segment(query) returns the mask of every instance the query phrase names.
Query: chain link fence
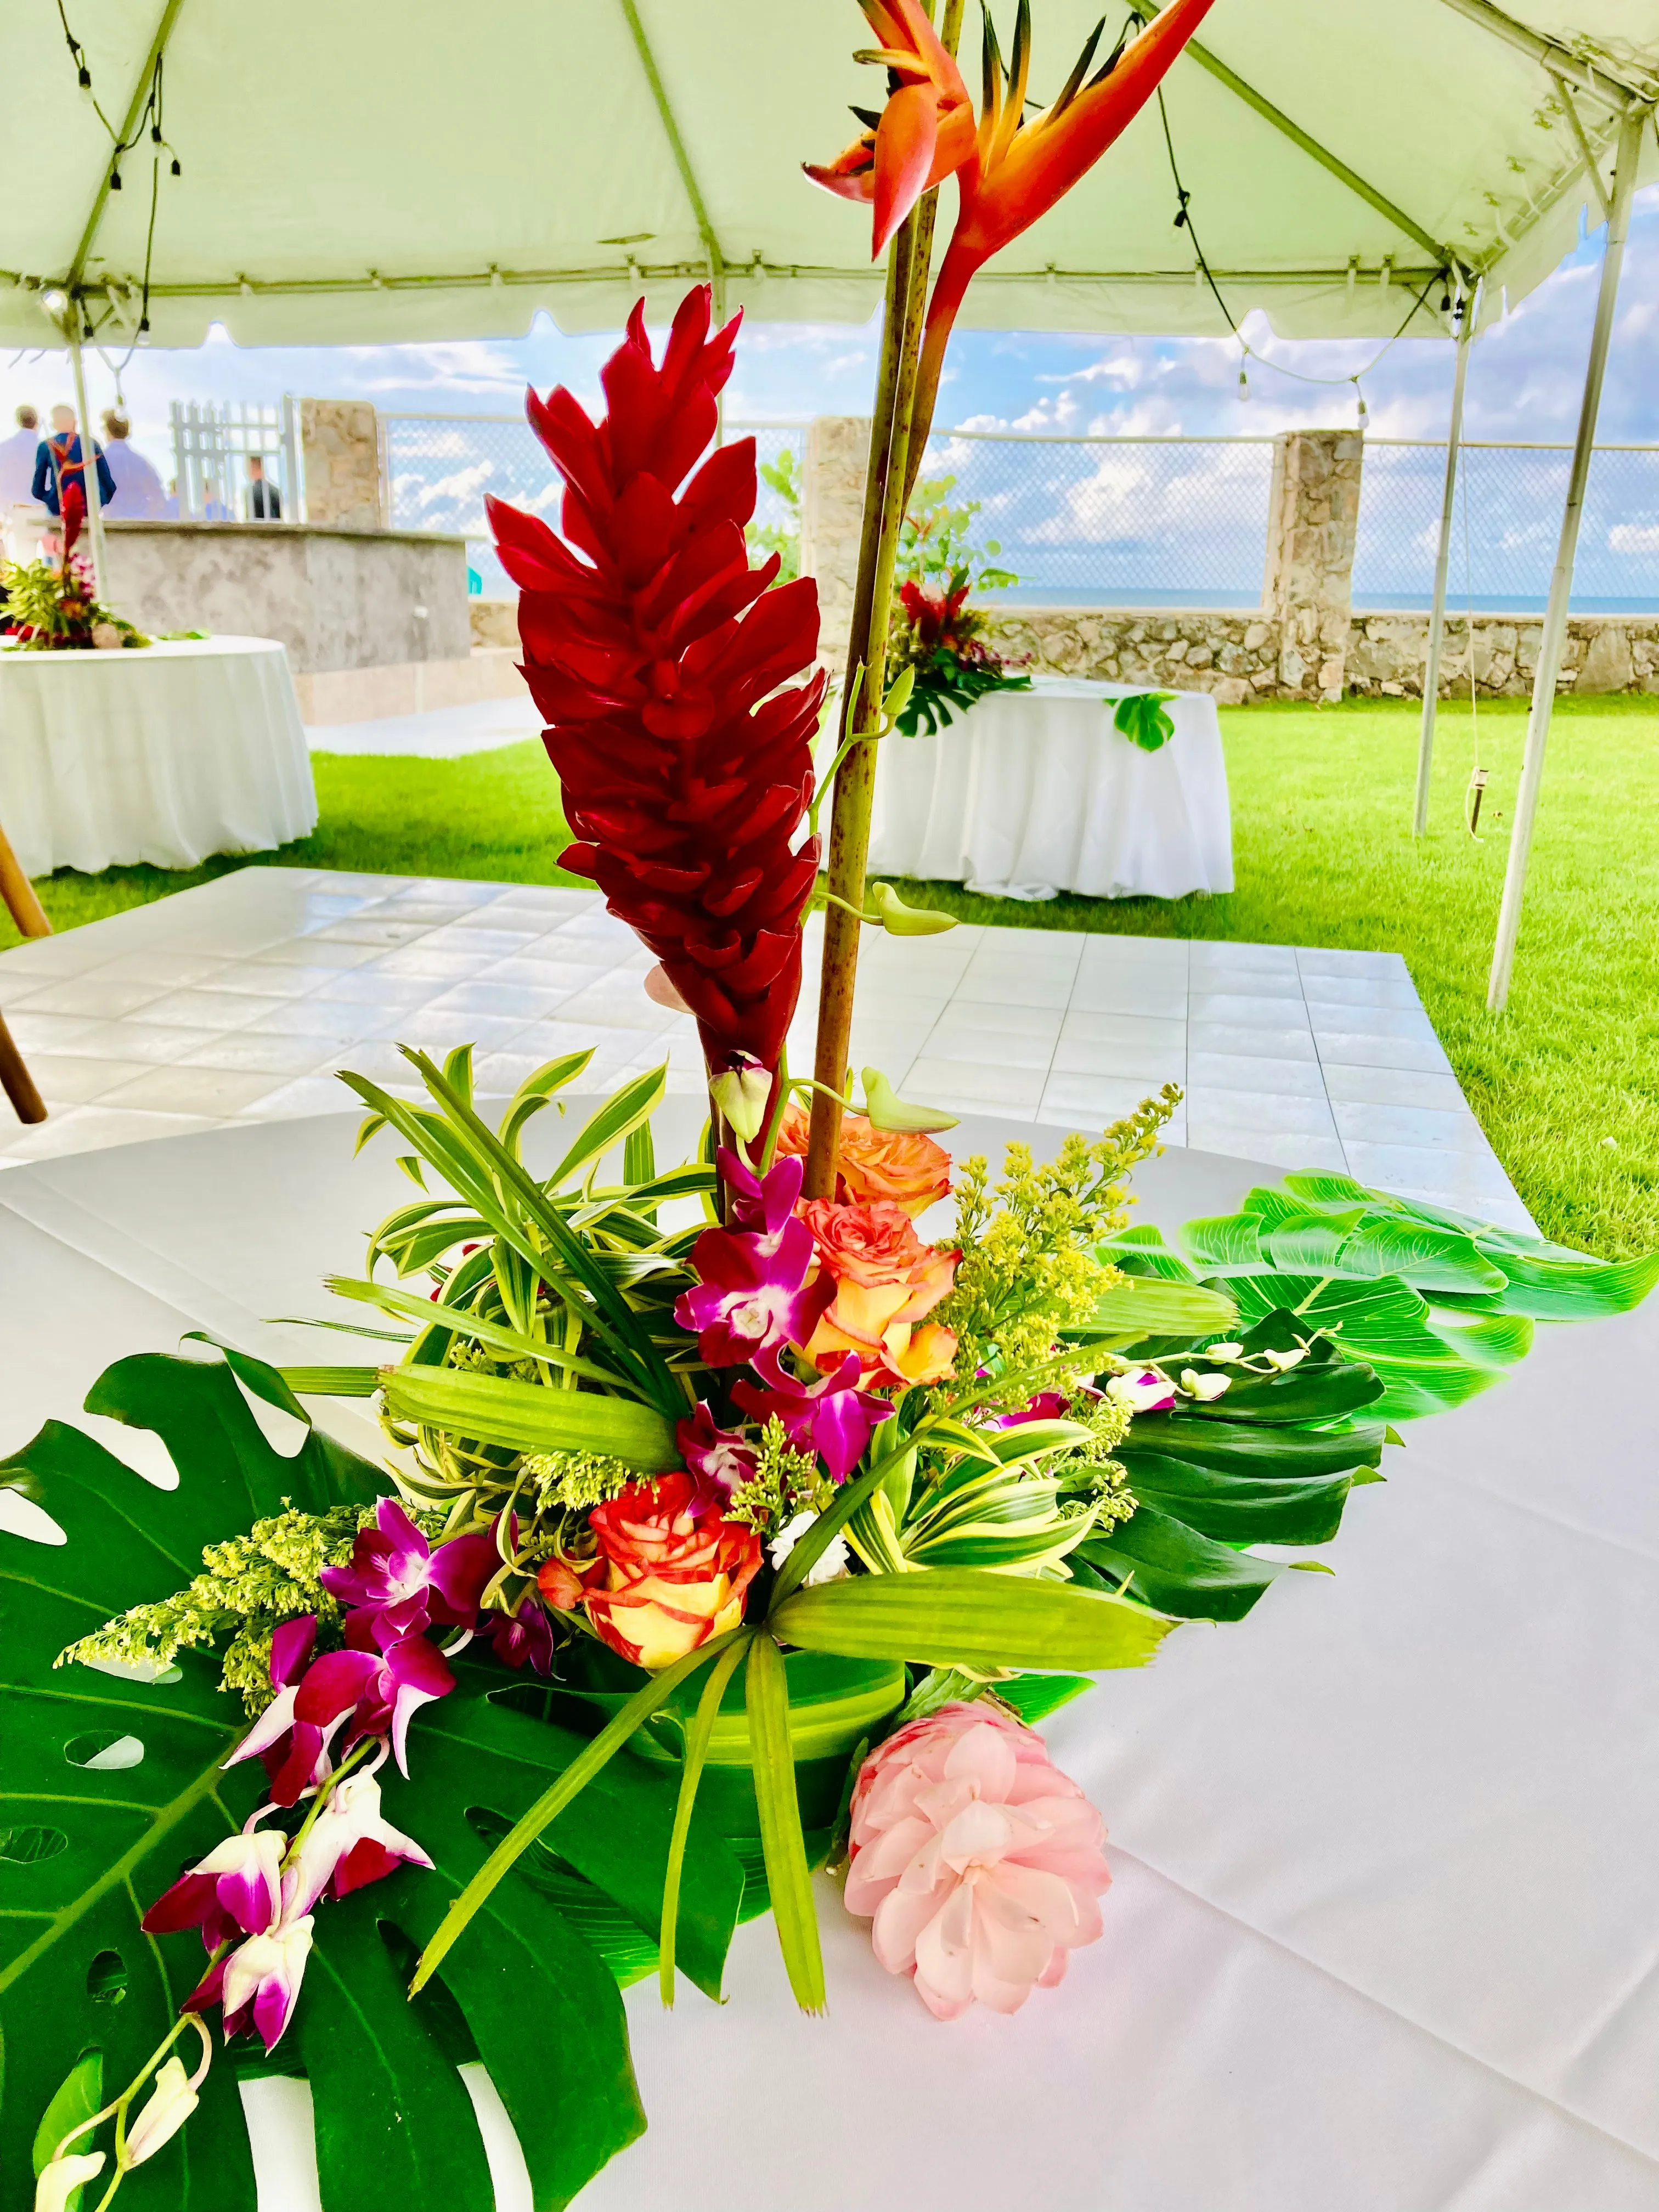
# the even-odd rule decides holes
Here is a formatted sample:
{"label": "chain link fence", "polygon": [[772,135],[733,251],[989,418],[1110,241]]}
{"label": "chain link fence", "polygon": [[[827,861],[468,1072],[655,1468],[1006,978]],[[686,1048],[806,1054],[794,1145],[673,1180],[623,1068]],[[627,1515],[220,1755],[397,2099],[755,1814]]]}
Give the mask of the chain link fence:
{"label": "chain link fence", "polygon": [[[1569,446],[1471,442],[1461,448],[1451,539],[1449,604],[1498,613],[1542,611],[1557,550],[1572,451]],[[1353,579],[1354,605],[1361,611],[1426,609],[1431,602],[1445,465],[1444,445],[1371,439],[1366,444]],[[1659,447],[1598,447],[1592,459],[1574,569],[1572,606],[1583,612],[1635,612],[1659,609]]]}
{"label": "chain link fence", "polygon": [[[1266,556],[1273,443],[1271,438],[1079,438],[958,429],[938,432],[927,448],[925,474],[953,478],[952,503],[978,502],[975,534],[1020,581],[997,596],[1002,605],[1246,608],[1260,604]],[[476,587],[491,597],[512,591],[489,544],[483,501],[486,491],[556,520],[560,480],[522,416],[389,415],[384,417],[393,526],[465,535]],[[1567,446],[1472,443],[1462,449],[1451,560],[1450,603],[1492,611],[1541,611],[1555,553],[1571,452]],[[1444,464],[1443,445],[1369,438],[1366,446],[1353,580],[1354,605],[1362,611],[1425,609],[1431,603]],[[1573,606],[1586,612],[1659,610],[1659,446],[1599,447],[1593,463],[1575,573]],[[792,574],[805,424],[730,420],[727,435],[755,435],[763,474],[752,537],[765,549],[778,548]]]}
{"label": "chain link fence", "polygon": [[1000,564],[1018,575],[1019,584],[997,594],[998,603],[1080,606],[1249,607],[1261,601],[1274,448],[1271,438],[1080,438],[958,430],[939,433],[928,442],[924,474],[954,478],[952,501],[980,503],[975,530],[979,542],[996,541]]}
{"label": "chain link fence", "polygon": [[[383,415],[392,527],[465,536],[474,586],[485,596],[511,596],[514,588],[500,566],[490,542],[483,503],[486,493],[544,516],[556,526],[562,483],[523,416],[428,416]],[[726,421],[726,436],[755,435],[759,463],[798,485],[804,453],[805,424]],[[799,534],[799,517],[789,500],[762,477],[753,534],[768,547]]]}

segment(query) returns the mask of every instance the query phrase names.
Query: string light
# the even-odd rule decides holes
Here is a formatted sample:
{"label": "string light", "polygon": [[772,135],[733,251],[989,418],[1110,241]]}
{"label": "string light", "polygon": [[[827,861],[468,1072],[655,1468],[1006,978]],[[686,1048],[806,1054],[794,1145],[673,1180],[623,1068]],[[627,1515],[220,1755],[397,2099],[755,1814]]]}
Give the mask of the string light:
{"label": "string light", "polygon": [[1368,422],[1369,412],[1358,375],[1355,374],[1352,380],[1356,393],[1358,426],[1363,428]]}

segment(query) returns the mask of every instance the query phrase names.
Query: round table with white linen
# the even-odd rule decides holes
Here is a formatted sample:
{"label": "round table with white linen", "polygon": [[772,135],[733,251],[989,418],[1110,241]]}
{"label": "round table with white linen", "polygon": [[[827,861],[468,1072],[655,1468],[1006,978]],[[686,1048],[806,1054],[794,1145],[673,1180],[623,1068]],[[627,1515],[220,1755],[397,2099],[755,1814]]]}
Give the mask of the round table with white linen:
{"label": "round table with white linen", "polygon": [[[1653,1711],[1659,1674],[1659,1487],[1653,1483],[1652,1376],[1659,1362],[1659,1297],[1625,1316],[1540,1331],[1532,1354],[1486,1395],[1413,1426],[1378,1483],[1355,1491],[1327,1573],[1285,1576],[1243,1625],[1182,1627],[1146,1669],[1111,1674],[1042,1725],[1056,1758],[1106,1815],[1114,1878],[1101,1939],[1012,2020],[981,2011],[946,2027],[878,1964],[827,1875],[816,1880],[830,1996],[825,2019],[795,2011],[769,1917],[737,1931],[721,2006],[690,1990],[665,2014],[653,1976],[625,1996],[649,2130],[580,2195],[576,2212],[718,2212],[753,2199],[793,2212],[1653,2212],[1659,2204],[1659,1981],[1650,1969],[1659,1914]],[[0,1310],[0,1459],[52,1416],[70,1420],[106,1364],[201,1329],[270,1359],[316,1360],[317,1334],[263,1318],[325,1311],[320,1274],[359,1266],[362,1231],[407,1191],[387,1144],[352,1160],[358,1112],[192,1135],[25,1164],[0,1176],[0,1273],[29,1290]],[[245,2085],[263,2212],[319,2212],[308,2089],[273,2077]],[[1174,1148],[1136,1172],[1140,1215],[1164,1225],[1227,1210],[1279,1170]],[[530,2183],[502,2106],[475,2063],[465,2069],[495,2170],[498,2212],[530,2212]],[[1064,1132],[972,1118],[951,1136],[958,1156],[1018,1138],[1049,1157]],[[331,1430],[373,1453],[379,1439],[368,1404],[312,1401]],[[697,1102],[670,1097],[659,1120],[658,1158],[697,1141]],[[106,1421],[90,1425],[141,1467],[146,1437]],[[551,1164],[561,1133],[532,1125],[528,1156]],[[319,1979],[301,2002],[337,2002]]]}
{"label": "round table with white linen", "polygon": [[267,638],[216,636],[116,650],[0,650],[0,823],[30,876],[66,866],[91,873],[116,864],[192,868],[213,854],[269,849],[310,833],[318,811],[308,751],[284,646]]}
{"label": "round table with white linen", "polygon": [[993,692],[933,736],[889,735],[879,749],[869,863],[871,873],[963,882],[970,890],[1025,900],[1046,900],[1062,890],[1111,898],[1231,891],[1234,884],[1227,781],[1215,702],[1201,691],[1164,696],[1174,732],[1158,751],[1146,752],[1114,726],[1115,702],[1147,687],[1038,676],[1030,690]]}

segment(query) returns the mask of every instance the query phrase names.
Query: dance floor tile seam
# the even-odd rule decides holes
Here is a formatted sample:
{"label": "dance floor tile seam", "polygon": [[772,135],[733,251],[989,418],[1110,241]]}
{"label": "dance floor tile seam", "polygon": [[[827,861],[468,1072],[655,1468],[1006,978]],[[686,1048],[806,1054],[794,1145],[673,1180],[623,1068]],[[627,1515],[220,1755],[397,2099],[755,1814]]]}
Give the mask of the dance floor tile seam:
{"label": "dance floor tile seam", "polygon": [[[33,1131],[0,1122],[0,1166],[123,1141],[337,1109],[347,1098],[333,1072],[345,1066],[403,1091],[414,1082],[398,1043],[434,1050],[471,1039],[480,1086],[505,1091],[557,1052],[592,1048],[589,1082],[613,1084],[666,1061],[671,1090],[694,1093],[702,1082],[695,1024],[644,996],[651,957],[589,890],[251,866],[191,891],[0,954],[0,1004],[52,1113]],[[871,939],[865,947],[851,1058],[945,1111],[991,1110],[1036,1125],[1107,1123],[1169,1082],[1188,1092],[1167,1139],[1293,1167],[1342,1171],[1527,1230],[1528,1219],[1462,1094],[1398,954],[967,926],[927,939]],[[812,923],[790,1048],[792,1065],[810,1065],[820,940]]]}

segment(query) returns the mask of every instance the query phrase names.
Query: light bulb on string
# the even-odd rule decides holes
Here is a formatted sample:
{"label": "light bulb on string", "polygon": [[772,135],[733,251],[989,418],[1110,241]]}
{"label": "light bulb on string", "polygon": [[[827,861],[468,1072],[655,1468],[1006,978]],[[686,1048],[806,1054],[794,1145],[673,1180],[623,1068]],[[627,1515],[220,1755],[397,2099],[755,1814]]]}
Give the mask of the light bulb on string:
{"label": "light bulb on string", "polygon": [[1365,399],[1358,377],[1355,376],[1352,380],[1357,398],[1357,416],[1358,426],[1363,429],[1368,422],[1369,413]]}
{"label": "light bulb on string", "polygon": [[1250,397],[1247,372],[1244,362],[1241,361],[1237,380],[1237,397],[1241,404],[1248,402]]}

